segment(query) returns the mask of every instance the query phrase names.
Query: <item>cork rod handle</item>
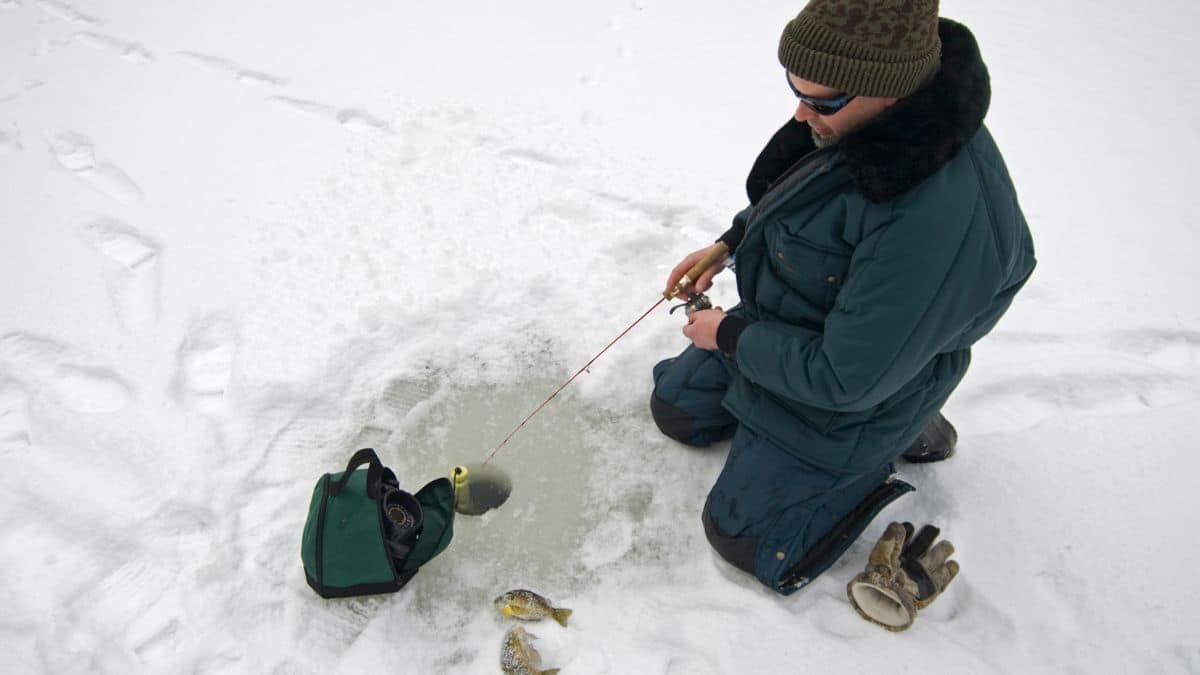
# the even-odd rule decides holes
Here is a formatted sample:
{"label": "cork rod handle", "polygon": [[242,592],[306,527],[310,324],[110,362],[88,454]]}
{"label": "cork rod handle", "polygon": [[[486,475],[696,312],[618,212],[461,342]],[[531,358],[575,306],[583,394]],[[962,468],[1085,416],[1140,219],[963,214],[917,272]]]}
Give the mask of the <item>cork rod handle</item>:
{"label": "cork rod handle", "polygon": [[717,242],[704,257],[682,276],[673,288],[666,289],[663,293],[663,297],[668,299],[672,298],[677,294],[685,291],[687,287],[692,284],[711,266],[728,255],[730,248],[723,242]]}

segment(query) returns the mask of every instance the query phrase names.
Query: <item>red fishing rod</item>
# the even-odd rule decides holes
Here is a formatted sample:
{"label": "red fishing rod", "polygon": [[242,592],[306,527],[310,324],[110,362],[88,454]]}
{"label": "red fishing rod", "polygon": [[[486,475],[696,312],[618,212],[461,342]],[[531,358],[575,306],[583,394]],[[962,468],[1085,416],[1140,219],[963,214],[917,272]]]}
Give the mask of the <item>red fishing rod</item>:
{"label": "red fishing rod", "polygon": [[683,305],[689,314],[699,309],[711,308],[708,298],[700,293],[689,292],[688,288],[706,271],[714,264],[728,255],[730,249],[722,242],[717,242],[706,255],[689,269],[673,286],[663,291],[660,298],[561,385],[530,413],[492,450],[480,465],[460,465],[455,467],[452,476],[456,490],[456,507],[460,512],[475,515],[500,505],[511,491],[511,481],[495,469],[484,469],[493,457],[534,417],[539,413],[560,393],[615,344],[664,302],[681,294],[686,294],[689,300]]}

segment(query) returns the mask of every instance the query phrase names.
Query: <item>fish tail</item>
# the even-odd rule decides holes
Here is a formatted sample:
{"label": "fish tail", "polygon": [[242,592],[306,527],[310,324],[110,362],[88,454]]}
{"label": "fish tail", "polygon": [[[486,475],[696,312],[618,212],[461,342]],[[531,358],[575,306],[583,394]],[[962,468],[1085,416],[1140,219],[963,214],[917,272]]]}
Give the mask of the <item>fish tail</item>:
{"label": "fish tail", "polygon": [[562,608],[552,609],[553,618],[564,627],[566,627],[568,618],[572,613],[571,609]]}

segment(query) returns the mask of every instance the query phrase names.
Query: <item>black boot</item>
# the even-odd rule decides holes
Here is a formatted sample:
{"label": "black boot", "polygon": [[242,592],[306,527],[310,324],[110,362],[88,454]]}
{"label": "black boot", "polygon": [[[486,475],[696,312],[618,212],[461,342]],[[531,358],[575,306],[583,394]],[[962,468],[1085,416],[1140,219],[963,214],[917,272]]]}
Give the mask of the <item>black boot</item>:
{"label": "black boot", "polygon": [[912,463],[927,463],[941,461],[946,459],[953,455],[957,440],[957,433],[953,426],[939,413],[935,419],[923,430],[918,438],[901,456],[905,460]]}

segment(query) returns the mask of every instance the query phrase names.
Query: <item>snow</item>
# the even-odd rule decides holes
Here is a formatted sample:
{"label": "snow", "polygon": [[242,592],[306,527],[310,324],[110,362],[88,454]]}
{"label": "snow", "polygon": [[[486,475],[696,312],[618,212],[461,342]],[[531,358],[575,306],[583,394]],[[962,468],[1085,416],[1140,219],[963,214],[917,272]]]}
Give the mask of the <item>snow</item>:
{"label": "snow", "polygon": [[[1136,13],[1119,2],[994,3],[946,0],[940,12],[973,28],[994,78],[989,125],[1005,154],[1035,235],[1040,267],[999,328],[976,348],[972,370],[945,410],[960,432],[959,455],[942,465],[901,467],[919,491],[892,504],[834,567],[800,594],[779,598],[713,558],[697,517],[725,449],[688,450],[659,436],[649,417],[650,366],[684,347],[679,318],[659,309],[622,340],[496,455],[516,483],[508,505],[480,518],[459,517],[454,543],[397,595],[325,602],[304,585],[298,542],[313,481],[370,443],[412,490],[465,461],[479,461],[517,422],[654,301],[668,271],[682,255],[714,239],[744,202],[744,171],[793,106],[773,56],[780,28],[803,3],[652,0],[391,3],[0,0],[0,607],[0,647],[7,672],[342,672],[361,667],[409,673],[496,673],[504,628],[490,601],[508,588],[529,587],[574,610],[569,626],[532,625],[545,665],[571,673],[995,672],[1200,672],[1199,595],[1188,580],[1197,548],[1195,420],[1200,413],[1200,292],[1190,159],[1200,152],[1196,47],[1186,38],[1200,7],[1184,0],[1155,0]],[[843,589],[891,518],[939,524],[964,572],[908,633],[890,634],[857,618]],[[727,274],[712,293],[718,305],[737,299]]]}

